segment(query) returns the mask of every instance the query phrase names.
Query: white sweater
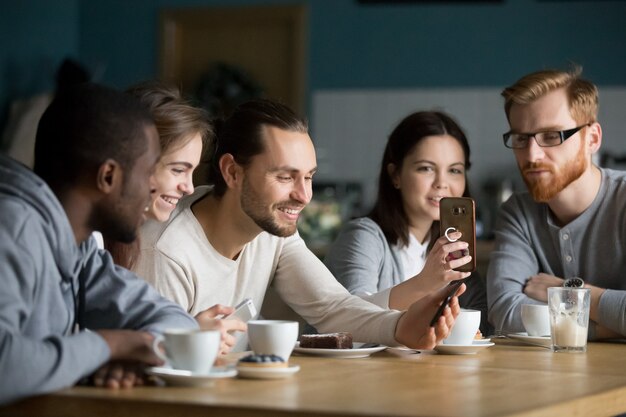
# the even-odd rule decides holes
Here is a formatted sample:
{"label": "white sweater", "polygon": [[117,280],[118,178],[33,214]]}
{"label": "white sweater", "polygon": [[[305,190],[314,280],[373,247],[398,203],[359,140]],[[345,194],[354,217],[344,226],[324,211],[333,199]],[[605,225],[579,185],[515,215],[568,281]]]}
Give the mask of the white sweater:
{"label": "white sweater", "polygon": [[211,191],[211,187],[198,187],[194,194],[180,201],[177,208],[167,223],[148,222],[141,230],[141,254],[135,271],[139,276],[144,277],[164,296],[177,302],[194,315],[216,304],[234,306],[245,298],[251,298],[258,309],[262,305],[267,288],[271,285],[285,302],[309,323],[321,332],[350,331],[356,341],[397,345],[394,336],[396,325],[401,313],[393,310],[385,310],[348,293],[336,280],[324,265],[307,247],[298,234],[284,239],[263,232],[246,245],[236,260],[225,258],[214,249],[207,239],[202,228],[190,209],[191,204]]}

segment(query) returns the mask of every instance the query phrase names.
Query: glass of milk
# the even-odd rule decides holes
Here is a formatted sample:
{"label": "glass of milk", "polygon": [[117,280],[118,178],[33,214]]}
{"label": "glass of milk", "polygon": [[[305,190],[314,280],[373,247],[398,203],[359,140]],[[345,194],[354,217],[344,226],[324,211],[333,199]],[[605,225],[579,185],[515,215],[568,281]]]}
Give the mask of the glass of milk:
{"label": "glass of milk", "polygon": [[550,317],[550,321],[552,344],[552,350],[555,352],[586,353],[590,305],[590,289],[578,288],[553,287],[548,289],[548,302]]}

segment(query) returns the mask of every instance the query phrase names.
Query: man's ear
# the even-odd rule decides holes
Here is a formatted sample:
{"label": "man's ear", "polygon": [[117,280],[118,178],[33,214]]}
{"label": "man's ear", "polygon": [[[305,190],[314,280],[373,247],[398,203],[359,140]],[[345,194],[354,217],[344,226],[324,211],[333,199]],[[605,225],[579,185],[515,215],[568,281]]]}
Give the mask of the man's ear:
{"label": "man's ear", "polygon": [[101,164],[97,172],[96,185],[100,191],[106,194],[110,194],[118,188],[122,182],[123,174],[121,167],[115,160],[108,159],[103,163]]}
{"label": "man's ear", "polygon": [[226,184],[230,188],[236,188],[237,184],[241,183],[243,176],[243,172],[242,168],[234,159],[233,154],[226,153],[220,157],[219,164],[220,170]]}
{"label": "man's ear", "polygon": [[594,122],[587,128],[588,130],[587,134],[588,140],[588,144],[587,144],[590,154],[595,154],[600,149],[602,141],[602,128],[598,122]]}

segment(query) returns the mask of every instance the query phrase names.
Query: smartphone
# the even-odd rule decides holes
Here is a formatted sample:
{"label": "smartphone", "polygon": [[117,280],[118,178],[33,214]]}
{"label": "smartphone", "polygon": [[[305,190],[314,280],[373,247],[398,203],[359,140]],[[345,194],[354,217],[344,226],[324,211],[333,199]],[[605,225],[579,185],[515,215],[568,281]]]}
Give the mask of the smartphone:
{"label": "smartphone", "polygon": [[455,281],[451,282],[448,286],[450,289],[446,297],[443,301],[441,305],[440,305],[432,319],[431,318],[430,326],[433,327],[441,316],[445,308],[450,302],[452,298],[462,283],[463,283],[469,278],[464,278],[466,279],[462,279]]}
{"label": "smartphone", "polygon": [[[475,251],[476,243],[475,204],[473,199],[465,197],[445,197],[440,200],[440,236],[446,235],[446,231],[451,232],[456,229],[462,233],[460,240],[469,243],[468,252],[472,258],[470,262],[454,269],[461,272],[473,272],[476,268],[476,260]],[[457,258],[461,258],[464,254],[459,251],[451,253]]]}
{"label": "smartphone", "polygon": [[231,314],[223,318],[228,319],[237,318],[245,323],[246,323],[257,315],[257,312],[253,302],[250,298],[245,299],[235,307],[235,311]]}

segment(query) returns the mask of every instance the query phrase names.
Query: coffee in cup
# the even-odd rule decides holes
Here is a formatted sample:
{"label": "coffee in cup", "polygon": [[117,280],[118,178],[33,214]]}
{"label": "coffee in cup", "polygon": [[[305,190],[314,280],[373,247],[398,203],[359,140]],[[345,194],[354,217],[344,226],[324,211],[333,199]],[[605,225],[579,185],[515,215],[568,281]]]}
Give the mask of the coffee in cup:
{"label": "coffee in cup", "polygon": [[521,307],[521,317],[524,328],[529,336],[550,336],[550,318],[548,306],[544,304],[523,304]]}
{"label": "coffee in cup", "polygon": [[299,324],[295,321],[267,320],[253,320],[248,322],[248,336],[251,349],[257,354],[262,355],[275,355],[282,358],[286,363],[291,354],[298,336]]}
{"label": "coffee in cup", "polygon": [[[153,346],[154,353],[175,369],[186,370],[199,374],[208,374],[212,367],[219,351],[221,336],[219,331],[215,330],[185,329],[168,329],[154,339]],[[164,355],[161,349],[161,345],[163,345],[165,353]]]}
{"label": "coffee in cup", "polygon": [[456,318],[455,322],[447,338],[443,340],[443,344],[466,345],[471,345],[476,335],[480,325],[481,315],[481,311],[478,310],[462,309]]}

